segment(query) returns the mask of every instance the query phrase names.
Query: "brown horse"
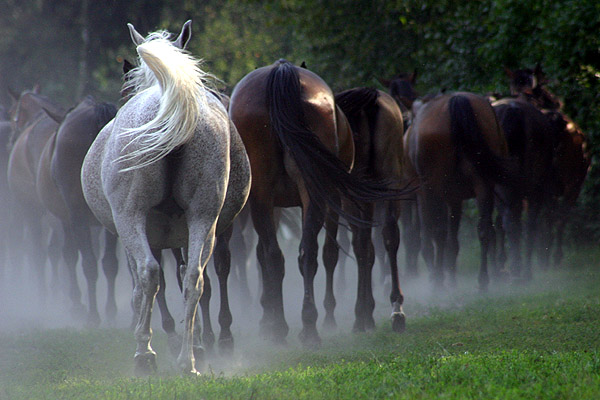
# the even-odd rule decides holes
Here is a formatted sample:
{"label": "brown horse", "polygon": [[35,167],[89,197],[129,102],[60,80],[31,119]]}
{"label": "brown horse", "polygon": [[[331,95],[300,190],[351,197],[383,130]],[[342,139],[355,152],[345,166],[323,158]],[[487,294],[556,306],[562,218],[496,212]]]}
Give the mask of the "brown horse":
{"label": "brown horse", "polygon": [[424,104],[411,125],[406,142],[408,156],[420,183],[418,202],[423,235],[423,254],[432,274],[432,280],[436,286],[443,286],[445,269],[449,275],[451,285],[455,283],[456,261],[459,248],[458,235],[463,200],[475,197],[479,211],[478,232],[481,248],[481,261],[478,281],[481,290],[485,290],[489,283],[488,266],[488,254],[491,258],[494,274],[500,273],[494,262],[495,233],[492,222],[495,186],[511,182],[510,167],[506,159],[508,153],[506,143],[493,110],[487,100],[471,93],[463,92],[439,96]]}
{"label": "brown horse", "polygon": [[[404,127],[401,110],[392,97],[384,92],[369,88],[355,88],[336,94],[335,100],[348,119],[352,129],[356,152],[353,174],[362,175],[378,181],[388,181],[400,185],[403,179],[402,171],[403,157],[403,131]],[[362,203],[352,211],[364,220],[373,221],[376,207],[380,209],[383,242],[387,253],[391,278],[392,328],[399,332],[404,330],[405,318],[402,308],[403,296],[399,282],[397,255],[400,239],[398,223],[401,204],[400,200],[388,200],[377,203]],[[371,281],[371,273],[374,261],[371,227],[367,226],[351,224],[353,232],[352,242],[358,265],[359,276],[357,301],[355,310],[356,314],[355,330],[360,331],[374,328],[373,312],[374,306]],[[329,293],[333,284],[328,284],[326,298],[334,295]],[[334,236],[330,233],[326,238],[325,246]],[[329,313],[333,319],[333,311],[326,308]]]}
{"label": "brown horse", "polygon": [[[550,234],[547,245],[549,248],[553,240],[552,234],[555,234],[555,241],[554,264],[559,265],[563,257],[562,244],[564,229],[567,222],[570,210],[574,207],[581,190],[591,162],[587,147],[587,140],[585,134],[573,120],[561,110],[563,105],[557,96],[549,91],[545,86],[548,80],[539,63],[534,69],[524,69],[513,71],[506,68],[506,72],[510,79],[511,93],[526,100],[545,114],[554,128],[556,136],[553,142],[553,164],[558,181],[558,186],[560,193],[548,210],[545,230]],[[544,268],[549,264],[548,252],[542,251]]]}
{"label": "brown horse", "polygon": [[[96,325],[100,322],[96,299],[96,284],[98,276],[97,258],[94,253],[91,227],[99,225],[84,199],[81,184],[80,172],[84,157],[101,128],[116,115],[116,106],[106,103],[99,103],[89,95],[64,116],[55,134],[48,140],[40,159],[37,174],[36,185],[38,196],[51,213],[61,221],[65,237],[65,244],[63,248],[63,256],[68,268],[70,287],[69,293],[74,309],[79,314],[84,308],[81,302],[81,292],[77,282],[76,265],[80,254],[88,290],[88,323]],[[116,236],[106,232],[106,247],[102,263],[108,286],[106,313],[110,321],[116,317],[115,282],[118,266],[116,254]]]}
{"label": "brown horse", "polygon": [[536,244],[541,243],[542,247],[546,247],[548,239],[540,228],[541,212],[547,210],[553,196],[560,192],[560,185],[552,162],[553,154],[553,143],[558,139],[558,133],[550,123],[547,117],[525,99],[521,97],[503,99],[492,103],[504,132],[510,155],[518,164],[519,174],[524,178],[524,184],[519,188],[514,188],[506,193],[505,201],[498,202],[499,209],[511,208],[513,214],[519,216],[513,222],[498,219],[497,225],[500,230],[499,261],[501,265],[505,261],[502,229],[507,232],[510,243],[510,254],[511,270],[515,276],[521,276],[520,241],[521,233],[520,220],[524,200],[527,200],[527,213],[525,255],[523,277],[526,281],[531,279],[532,275],[531,266],[531,259]]}
{"label": "brown horse", "polygon": [[[46,212],[37,195],[36,188],[36,177],[41,155],[48,140],[56,130],[59,125],[44,110],[49,110],[56,115],[65,114],[64,110],[43,96],[32,92],[24,92],[20,97],[13,118],[13,135],[14,141],[9,158],[7,175],[10,191],[15,207],[14,211],[23,225],[24,230],[28,236],[26,243],[30,246],[26,251],[37,278],[40,298],[43,298],[46,290],[45,276],[46,272],[44,267],[46,262],[47,250],[52,251],[58,246],[52,244],[46,248],[44,241],[44,228],[41,221]],[[56,266],[58,254],[50,254],[51,263]],[[58,276],[55,270],[54,276]]]}
{"label": "brown horse", "polygon": [[[230,114],[242,137],[250,160],[253,178],[249,201],[254,226],[258,236],[257,255],[261,267],[263,286],[261,332],[280,342],[284,341],[288,331],[283,308],[282,284],[284,273],[284,259],[276,237],[275,207],[302,207],[302,235],[300,247],[299,267],[304,280],[304,296],[302,312],[303,327],[300,338],[305,345],[321,343],[316,327],[317,311],[315,306],[313,283],[317,268],[317,236],[329,212],[340,214],[351,222],[361,222],[359,218],[343,211],[340,205],[340,198],[345,197],[358,201],[375,201],[397,193],[389,192],[380,185],[358,179],[349,173],[354,157],[354,146],[350,127],[342,112],[336,107],[333,94],[327,84],[318,76],[309,70],[295,66],[283,59],[272,65],[260,68],[246,75],[235,87],[231,97]],[[337,247],[334,254],[323,257],[337,257]]]}
{"label": "brown horse", "polygon": [[417,94],[414,88],[418,71],[416,69],[411,73],[401,73],[392,79],[381,79],[379,80],[381,84],[388,88],[390,94],[396,101],[401,110],[404,124],[404,133],[408,129],[413,117],[413,104],[417,98]]}
{"label": "brown horse", "polygon": [[[404,127],[404,151],[402,172],[405,184],[412,185],[416,183],[418,178],[414,167],[411,163],[407,153],[408,148],[406,142],[408,137],[407,133],[412,121],[423,101],[417,98],[417,93],[414,87],[417,76],[416,68],[412,73],[401,73],[391,80],[380,80],[381,83],[388,88],[390,94],[396,101],[402,112]],[[416,277],[418,274],[418,256],[421,248],[420,227],[417,205],[417,194],[418,186],[414,186],[415,191],[410,195],[410,201],[403,202],[401,206],[402,235],[405,249],[405,264],[407,277]]]}

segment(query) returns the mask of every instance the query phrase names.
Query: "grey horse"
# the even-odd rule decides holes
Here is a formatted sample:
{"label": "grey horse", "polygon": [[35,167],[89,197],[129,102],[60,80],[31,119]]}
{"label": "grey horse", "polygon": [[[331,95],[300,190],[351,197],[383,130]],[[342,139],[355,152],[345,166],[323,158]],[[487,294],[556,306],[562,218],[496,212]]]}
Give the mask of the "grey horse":
{"label": "grey horse", "polygon": [[152,332],[150,326],[153,303],[158,290],[160,265],[150,249],[187,248],[187,267],[183,269],[184,330],[177,365],[186,374],[197,375],[194,351],[194,331],[196,309],[203,290],[203,272],[214,248],[215,236],[230,225],[247,200],[250,184],[250,166],[243,144],[222,103],[206,87],[210,76],[198,68],[198,62],[183,49],[191,37],[191,20],[184,24],[179,36],[172,42],[167,31],[155,32],[144,38],[128,23],[129,31],[140,58],[140,66],[131,72],[130,83],[133,95],[99,134],[86,156],[81,173],[82,185],[87,203],[101,223],[120,237],[125,249],[134,280],[133,305],[137,320],[135,331],[137,346],[135,357],[136,374],[156,372],[156,355],[151,346]]}

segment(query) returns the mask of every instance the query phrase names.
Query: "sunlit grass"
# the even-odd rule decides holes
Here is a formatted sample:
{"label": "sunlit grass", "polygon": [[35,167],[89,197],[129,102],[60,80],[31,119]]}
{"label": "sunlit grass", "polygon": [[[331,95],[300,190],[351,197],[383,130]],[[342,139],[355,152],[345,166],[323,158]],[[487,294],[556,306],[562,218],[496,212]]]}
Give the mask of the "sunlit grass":
{"label": "sunlit grass", "polygon": [[352,334],[341,332],[325,335],[322,348],[317,351],[301,349],[293,340],[289,347],[275,347],[267,344],[238,348],[230,369],[218,357],[208,360],[209,367],[199,379],[181,378],[172,365],[163,334],[157,331],[153,344],[160,356],[158,376],[134,379],[132,357],[133,343],[132,334],[127,330],[82,330],[65,329],[0,335],[0,399],[199,399],[278,399],[467,398],[560,398],[587,399],[600,398],[600,274],[595,261],[600,259],[597,248],[567,252],[563,269],[536,273],[536,279],[529,287],[495,283],[485,295],[473,289],[467,293],[442,293],[431,297],[431,303],[415,305],[416,315],[409,318],[406,332],[401,335],[392,333],[386,320],[379,321],[377,331],[367,334]]}

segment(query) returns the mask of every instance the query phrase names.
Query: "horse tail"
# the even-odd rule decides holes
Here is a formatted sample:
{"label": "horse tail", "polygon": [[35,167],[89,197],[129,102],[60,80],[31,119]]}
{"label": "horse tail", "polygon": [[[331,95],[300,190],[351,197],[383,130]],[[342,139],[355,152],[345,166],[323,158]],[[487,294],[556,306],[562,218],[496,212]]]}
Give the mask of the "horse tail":
{"label": "horse tail", "polygon": [[144,89],[143,85],[150,86],[159,85],[161,93],[158,111],[152,120],[140,126],[125,130],[123,134],[133,138],[124,149],[135,147],[122,156],[118,160],[136,160],[136,164],[122,170],[124,171],[141,168],[161,159],[173,150],[186,143],[194,136],[199,124],[203,123],[203,115],[207,113],[208,106],[204,82],[207,74],[200,70],[198,61],[186,52],[172,44],[165,36],[154,34],[136,48],[140,58],[140,65],[133,72],[134,91],[139,92]]}
{"label": "horse tail", "polygon": [[[360,143],[368,148],[369,155],[369,159],[367,163],[374,171],[375,158],[373,142],[376,127],[379,108],[377,101],[379,97],[379,93],[375,88],[360,88],[350,89],[339,93],[335,95],[336,104],[340,107],[347,118],[352,130],[354,139],[356,144]],[[369,132],[369,137],[358,138],[357,136],[360,129],[360,122],[364,114],[366,118]]]}
{"label": "horse tail", "polygon": [[374,181],[362,179],[348,172],[348,167],[335,155],[328,150],[309,127],[304,114],[301,96],[301,86],[297,68],[293,64],[281,59],[278,64],[270,71],[267,82],[267,98],[272,128],[282,145],[291,155],[299,169],[308,191],[309,195],[314,202],[321,207],[327,204],[338,213],[350,221],[357,223],[366,223],[343,211],[336,201],[339,194],[358,204],[362,202],[373,202],[385,199],[400,198],[406,195],[405,191],[388,189],[386,185]]}
{"label": "horse tail", "polygon": [[515,185],[518,181],[518,179],[508,166],[508,160],[499,156],[492,151],[486,141],[477,122],[474,111],[468,97],[461,95],[454,95],[449,102],[449,110],[451,122],[451,135],[460,155],[466,158],[473,165],[480,175],[486,179],[496,183],[511,185]]}

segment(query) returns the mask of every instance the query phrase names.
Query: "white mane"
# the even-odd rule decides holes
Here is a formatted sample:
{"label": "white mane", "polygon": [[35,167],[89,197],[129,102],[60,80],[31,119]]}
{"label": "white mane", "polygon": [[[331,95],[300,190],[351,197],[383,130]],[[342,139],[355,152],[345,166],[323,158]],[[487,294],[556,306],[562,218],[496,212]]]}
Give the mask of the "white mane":
{"label": "white mane", "polygon": [[[177,47],[169,40],[169,33],[164,30],[150,34],[137,48],[140,66],[129,72],[125,87],[135,94],[139,94],[158,85],[160,86],[161,94],[159,110],[152,120],[141,126],[124,130],[119,134],[133,138],[123,149],[123,153],[116,161],[126,161],[137,160],[135,164],[121,171],[132,170],[146,166],[162,158],[174,149],[190,140],[203,121],[208,109],[205,82],[210,75],[199,69],[199,62],[184,50]],[[134,145],[135,149],[127,152]]]}

